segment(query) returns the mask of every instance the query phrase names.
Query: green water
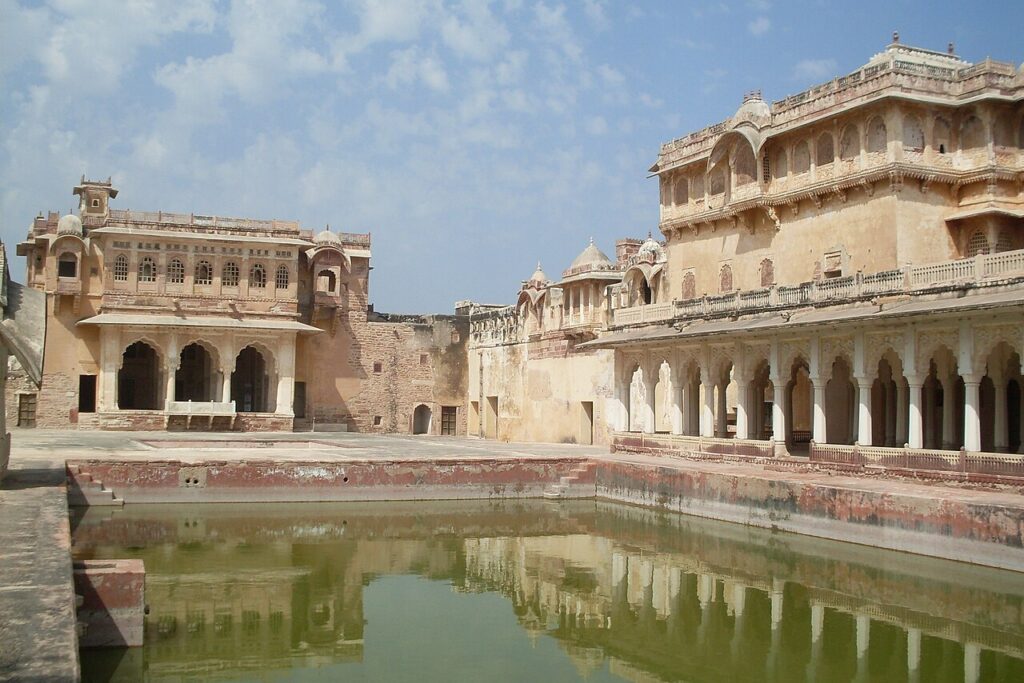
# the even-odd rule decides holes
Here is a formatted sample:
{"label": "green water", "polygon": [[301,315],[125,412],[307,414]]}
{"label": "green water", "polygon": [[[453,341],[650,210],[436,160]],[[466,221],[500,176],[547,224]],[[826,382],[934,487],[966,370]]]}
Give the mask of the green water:
{"label": "green water", "polygon": [[141,558],[146,564],[148,613],[144,648],[81,651],[85,681],[595,681],[1024,681],[1024,575],[593,501],[552,503],[533,501],[501,504],[463,502],[320,505],[129,506],[122,510],[91,509],[73,521],[76,558]]}

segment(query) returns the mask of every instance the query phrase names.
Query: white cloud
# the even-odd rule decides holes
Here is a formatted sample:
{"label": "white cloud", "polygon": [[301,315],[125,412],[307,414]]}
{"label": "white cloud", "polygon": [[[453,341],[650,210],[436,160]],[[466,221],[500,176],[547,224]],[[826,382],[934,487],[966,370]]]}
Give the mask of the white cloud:
{"label": "white cloud", "polygon": [[444,18],[441,27],[441,35],[445,44],[459,55],[482,61],[491,58],[508,44],[510,36],[504,24],[493,15],[487,0],[463,0],[458,9]]}
{"label": "white cloud", "polygon": [[794,78],[798,80],[819,79],[826,78],[834,75],[838,65],[834,59],[806,59],[797,63],[794,68],[793,73]]}
{"label": "white cloud", "polygon": [[421,82],[429,88],[438,92],[446,92],[449,88],[449,84],[447,74],[443,66],[435,55],[422,53],[418,47],[413,46],[404,50],[397,51],[392,54],[392,62],[384,79],[391,90]]}
{"label": "white cloud", "polygon": [[598,74],[607,85],[613,86],[617,86],[621,85],[625,82],[625,78],[621,72],[614,68],[606,64],[602,64],[598,66],[596,70]]}
{"label": "white cloud", "polygon": [[606,12],[606,7],[607,3],[603,0],[583,0],[584,12],[587,18],[596,30],[602,31],[607,29],[610,24]]}
{"label": "white cloud", "polygon": [[748,23],[747,28],[751,34],[756,36],[765,34],[771,29],[771,21],[766,17],[762,16]]}
{"label": "white cloud", "polygon": [[548,6],[544,1],[534,4],[534,17],[540,31],[549,42],[561,50],[572,62],[579,62],[582,56],[582,48],[579,44],[574,32],[565,17],[566,7],[560,4],[553,6]]}
{"label": "white cloud", "polygon": [[585,130],[591,135],[605,135],[608,131],[608,126],[606,120],[601,116],[596,116],[588,119],[585,126]]}

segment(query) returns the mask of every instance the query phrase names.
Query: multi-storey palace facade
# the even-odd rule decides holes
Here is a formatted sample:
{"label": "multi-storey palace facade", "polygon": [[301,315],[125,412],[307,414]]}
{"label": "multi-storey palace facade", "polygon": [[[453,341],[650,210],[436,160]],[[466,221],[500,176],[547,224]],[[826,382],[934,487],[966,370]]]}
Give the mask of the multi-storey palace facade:
{"label": "multi-storey palace facade", "polygon": [[47,294],[46,344],[41,388],[13,381],[8,389],[12,422],[51,427],[74,425],[129,429],[196,428],[275,430],[299,428],[356,429],[364,431],[464,432],[464,375],[443,369],[441,360],[463,345],[461,326],[453,317],[378,316],[367,307],[371,235],[304,231],[296,222],[120,210],[109,206],[119,192],[109,183],[83,180],[73,191],[80,199],[79,214],[38,216],[17,252],[27,258],[27,285]]}
{"label": "multi-storey palace facade", "polygon": [[954,55],[904,46],[897,40],[853,73],[771,104],[751,92],[731,119],[664,144],[651,170],[660,180],[660,241],[622,241],[618,261],[590,293],[569,294],[570,277],[551,284],[539,271],[523,286],[518,305],[474,314],[470,350],[470,434],[573,442],[585,429],[573,415],[598,415],[594,439],[629,447],[700,449],[754,455],[806,453],[812,443],[819,457],[841,461],[853,449],[907,447],[944,458],[943,450],[1016,451],[1023,447],[1021,356],[1024,339],[1024,70],[991,60],[972,65]]}
{"label": "multi-storey palace facade", "polygon": [[751,93],[731,119],[663,145],[651,171],[659,177],[665,265],[630,269],[612,295],[611,332],[584,346],[615,350],[615,397],[609,410],[620,442],[637,444],[636,434],[665,434],[664,444],[735,439],[732,451],[764,454],[803,450],[812,442],[822,457],[841,457],[850,445],[1016,452],[1022,445],[1022,388],[1020,356],[1024,343],[1024,70],[991,60],[972,65],[953,55],[903,46],[897,40],[860,70],[772,104]]}

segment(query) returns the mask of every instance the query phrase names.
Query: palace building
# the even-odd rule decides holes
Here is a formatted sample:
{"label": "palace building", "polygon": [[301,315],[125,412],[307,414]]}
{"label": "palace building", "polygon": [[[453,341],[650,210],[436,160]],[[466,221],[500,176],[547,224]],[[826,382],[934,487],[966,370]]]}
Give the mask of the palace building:
{"label": "palace building", "polygon": [[588,281],[571,268],[554,284],[540,270],[523,286],[517,306],[475,312],[471,323],[469,432],[497,438],[588,441],[588,420],[595,415],[594,439],[627,448],[703,451],[765,457],[813,452],[820,458],[844,463],[855,449],[883,459],[891,450],[948,460],[948,450],[1017,452],[1024,446],[1021,353],[1024,343],[1024,68],[989,60],[971,65],[954,54],[893,44],[852,73],[772,103],[751,92],[732,118],[664,144],[651,171],[660,181],[660,241],[621,241],[617,264],[599,258],[601,279]]}
{"label": "palace building", "polygon": [[80,198],[79,214],[38,216],[17,251],[27,259],[27,286],[47,293],[46,338],[41,387],[15,379],[7,384],[9,419],[20,426],[91,427],[110,429],[232,429],[249,431],[307,429],[464,433],[464,375],[444,368],[443,359],[462,347],[469,328],[451,316],[393,316],[374,314],[368,304],[371,235],[302,230],[297,222],[121,210],[109,206],[119,193],[110,183],[83,179],[73,192]]}

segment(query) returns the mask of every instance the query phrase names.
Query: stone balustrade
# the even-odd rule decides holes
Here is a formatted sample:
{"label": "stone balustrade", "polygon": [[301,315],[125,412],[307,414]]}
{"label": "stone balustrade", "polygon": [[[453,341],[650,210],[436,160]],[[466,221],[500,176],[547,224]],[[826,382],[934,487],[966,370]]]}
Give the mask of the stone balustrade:
{"label": "stone balustrade", "polygon": [[1014,250],[962,259],[865,274],[860,274],[788,286],[779,285],[766,288],[739,291],[671,302],[617,309],[613,312],[613,327],[676,320],[685,320],[751,313],[767,310],[845,302],[885,295],[920,293],[929,289],[954,285],[982,286],[994,281],[1024,276],[1024,250]]}
{"label": "stone balustrade", "polygon": [[900,448],[816,443],[811,441],[809,456],[810,462],[856,466],[860,467],[869,466],[891,469],[912,470],[931,470],[963,474],[979,474],[997,476],[1024,477],[1024,454],[973,452],[962,449],[958,451],[927,449]]}

